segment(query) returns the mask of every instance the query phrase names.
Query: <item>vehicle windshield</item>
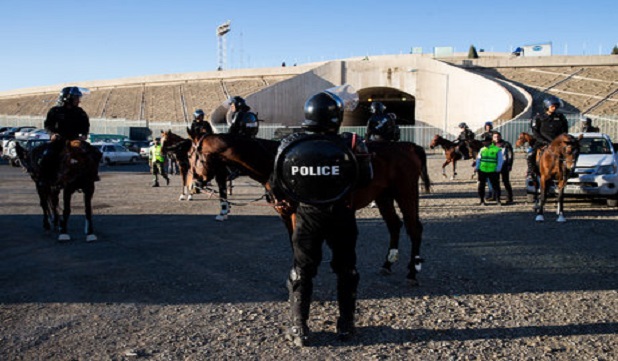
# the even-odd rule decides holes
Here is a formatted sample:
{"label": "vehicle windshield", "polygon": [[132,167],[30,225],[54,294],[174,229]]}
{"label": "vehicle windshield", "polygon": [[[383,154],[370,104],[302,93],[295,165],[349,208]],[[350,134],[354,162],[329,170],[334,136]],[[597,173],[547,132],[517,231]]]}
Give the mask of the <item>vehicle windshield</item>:
{"label": "vehicle windshield", "polygon": [[580,147],[580,154],[612,154],[612,145],[604,138],[584,138],[579,141]]}

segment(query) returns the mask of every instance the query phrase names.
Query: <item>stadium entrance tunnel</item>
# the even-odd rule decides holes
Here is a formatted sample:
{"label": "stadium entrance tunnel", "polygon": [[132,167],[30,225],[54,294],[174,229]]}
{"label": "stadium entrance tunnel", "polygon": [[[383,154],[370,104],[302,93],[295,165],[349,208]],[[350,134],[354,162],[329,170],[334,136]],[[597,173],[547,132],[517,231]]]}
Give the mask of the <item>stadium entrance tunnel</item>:
{"label": "stadium entrance tunnel", "polygon": [[415,97],[398,89],[385,87],[373,87],[371,88],[365,88],[358,91],[359,97],[359,104],[353,112],[346,112],[343,121],[343,126],[366,126],[368,120],[371,115],[370,108],[371,103],[375,101],[383,103],[386,108],[385,113],[395,113],[397,120],[397,124],[402,125],[415,125]]}

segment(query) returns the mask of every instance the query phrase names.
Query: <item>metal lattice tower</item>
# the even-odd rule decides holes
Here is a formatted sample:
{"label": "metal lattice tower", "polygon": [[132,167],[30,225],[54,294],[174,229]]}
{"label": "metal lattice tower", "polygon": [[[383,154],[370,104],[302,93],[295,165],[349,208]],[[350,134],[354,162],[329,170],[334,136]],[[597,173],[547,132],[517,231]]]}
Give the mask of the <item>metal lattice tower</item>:
{"label": "metal lattice tower", "polygon": [[217,27],[216,33],[218,40],[218,70],[223,70],[227,65],[227,50],[226,37],[225,35],[231,31],[231,21],[229,20],[221,25]]}

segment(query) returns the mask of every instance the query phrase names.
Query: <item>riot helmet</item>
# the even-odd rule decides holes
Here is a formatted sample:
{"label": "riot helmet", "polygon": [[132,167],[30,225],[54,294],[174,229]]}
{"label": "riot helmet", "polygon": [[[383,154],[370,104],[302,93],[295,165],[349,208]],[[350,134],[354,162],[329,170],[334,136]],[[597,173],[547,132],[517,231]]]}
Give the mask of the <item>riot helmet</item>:
{"label": "riot helmet", "polygon": [[556,108],[556,110],[562,107],[564,105],[563,104],[562,100],[554,96],[551,96],[551,97],[544,99],[543,104],[544,110],[548,110],[550,106],[554,105]]}
{"label": "riot helmet", "polygon": [[239,96],[234,96],[229,99],[230,105],[234,105],[236,109],[237,110],[241,110],[244,108],[248,108],[245,99]]}
{"label": "riot helmet", "polygon": [[193,114],[194,118],[195,119],[199,119],[197,118],[202,117],[202,120],[205,114],[203,110],[201,109],[196,109]]}
{"label": "riot helmet", "polygon": [[585,117],[581,117],[581,121],[583,125],[590,126],[592,121],[591,118]]}
{"label": "riot helmet", "polygon": [[484,127],[485,127],[489,126],[491,131],[492,128],[493,130],[493,123],[491,121],[487,121],[486,123],[485,121]]}
{"label": "riot helmet", "polygon": [[309,98],[306,102],[304,106],[305,119],[302,123],[302,127],[309,131],[319,133],[337,133],[343,120],[344,106],[343,101],[337,96],[327,91],[323,91]]}
{"label": "riot helmet", "polygon": [[467,124],[464,122],[460,122],[462,123],[459,123],[458,127],[462,129],[468,128]]}
{"label": "riot helmet", "polygon": [[72,104],[73,99],[80,99],[83,95],[83,94],[79,87],[73,86],[69,86],[71,87],[66,87],[62,89],[59,95],[57,102],[59,106],[62,106],[68,104]]}
{"label": "riot helmet", "polygon": [[383,103],[379,102],[372,102],[370,106],[370,110],[372,114],[383,114],[386,108]]}

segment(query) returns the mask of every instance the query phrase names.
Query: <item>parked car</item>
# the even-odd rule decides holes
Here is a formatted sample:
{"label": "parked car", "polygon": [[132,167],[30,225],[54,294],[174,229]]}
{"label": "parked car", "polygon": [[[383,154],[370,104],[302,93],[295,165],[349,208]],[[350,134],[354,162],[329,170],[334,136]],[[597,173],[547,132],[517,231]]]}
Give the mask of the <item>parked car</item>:
{"label": "parked car", "polygon": [[[583,138],[580,141],[580,149],[579,156],[572,174],[568,180],[564,190],[565,197],[570,196],[597,198],[605,198],[608,206],[614,207],[618,206],[618,154],[611,139],[607,134],[599,133],[574,133],[573,136],[578,137],[583,134]],[[529,201],[534,199],[535,188],[532,181],[528,180],[526,186]]]}
{"label": "parked car", "polygon": [[0,134],[0,138],[3,139],[13,139],[15,138],[15,134],[23,129],[27,129],[29,128],[33,129],[36,127],[32,126],[21,126],[17,127],[12,127],[5,131],[1,133]]}
{"label": "parked car", "polygon": [[139,154],[128,150],[124,146],[114,143],[105,143],[101,144],[92,144],[96,147],[102,152],[102,157],[101,162],[109,165],[119,163],[136,163],[139,159]]}
{"label": "parked car", "polygon": [[20,129],[15,132],[14,135],[15,139],[22,140],[27,140],[28,138],[28,134],[32,131],[36,129],[36,128],[32,126],[27,126],[29,127],[20,127]]}
{"label": "parked car", "polygon": [[12,139],[7,142],[2,154],[2,158],[7,159],[11,165],[16,167],[21,166],[15,149],[16,144],[19,143],[22,147],[28,151],[30,151],[36,147],[41,145],[46,144],[50,141],[46,139],[40,139],[22,140]]}
{"label": "parked car", "polygon": [[50,138],[50,134],[44,129],[36,129],[31,131],[27,134],[27,138],[28,140],[37,139],[42,139],[49,140]]}
{"label": "parked car", "polygon": [[141,148],[145,147],[149,147],[150,142],[146,140],[142,141],[134,140],[126,140],[124,141],[118,142],[129,150],[137,153],[141,153]]}
{"label": "parked car", "polygon": [[139,153],[141,158],[145,158],[145,159],[149,158],[150,147],[154,144],[153,142],[149,142],[148,145],[141,148]]}

